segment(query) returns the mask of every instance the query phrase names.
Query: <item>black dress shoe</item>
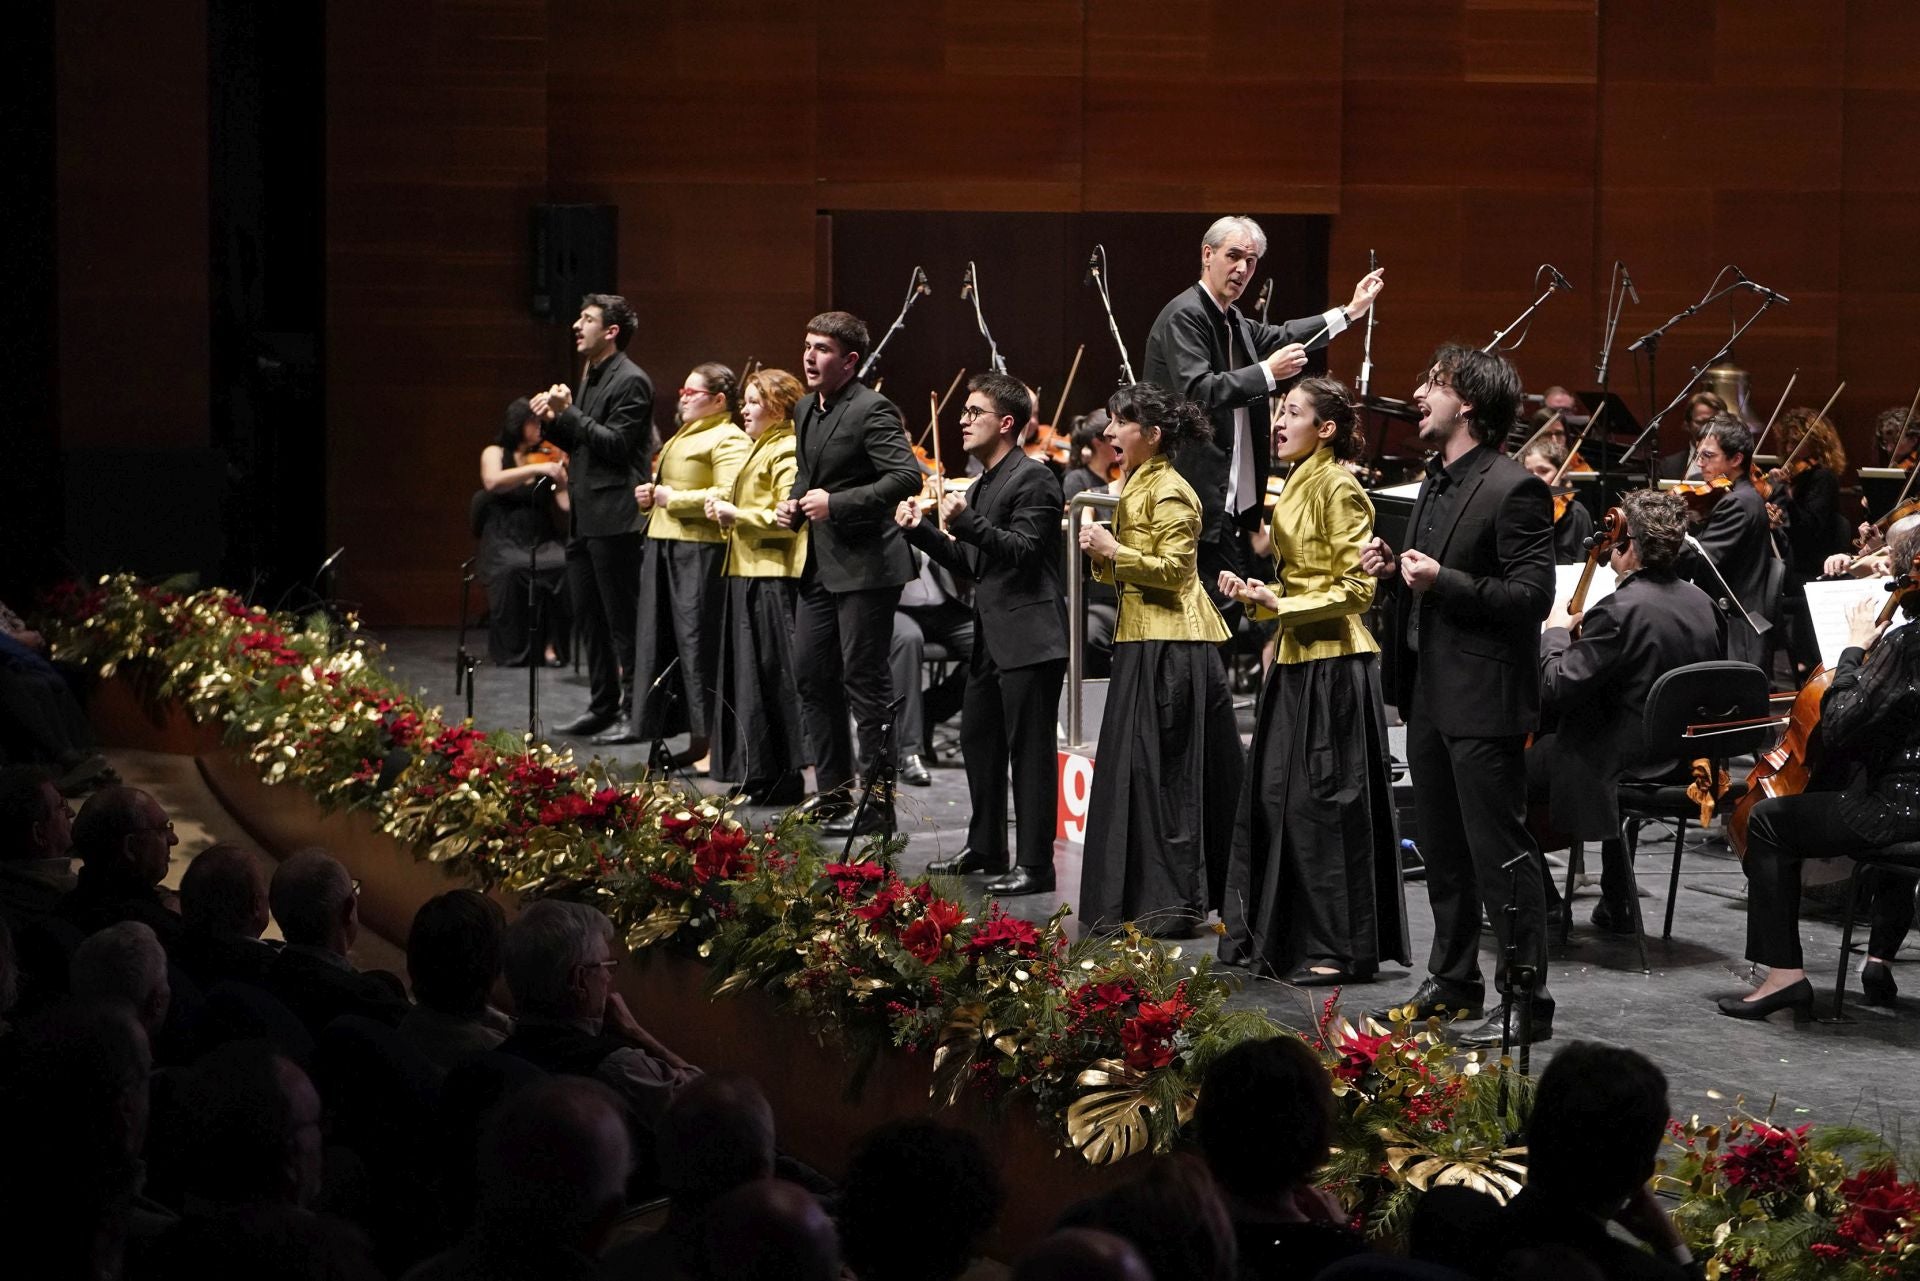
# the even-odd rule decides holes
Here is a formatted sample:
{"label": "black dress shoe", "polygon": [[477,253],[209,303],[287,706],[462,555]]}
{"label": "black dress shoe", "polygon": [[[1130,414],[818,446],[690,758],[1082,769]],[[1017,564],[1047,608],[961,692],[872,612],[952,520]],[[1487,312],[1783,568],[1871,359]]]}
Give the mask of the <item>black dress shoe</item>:
{"label": "black dress shoe", "polygon": [[1750,1001],[1738,996],[1720,998],[1716,1004],[1720,1012],[1731,1017],[1748,1020],[1760,1020],[1781,1009],[1792,1009],[1796,1023],[1804,1021],[1812,1016],[1813,990],[1809,981],[1802,979],[1765,997]]}
{"label": "black dress shoe", "polygon": [[1297,969],[1284,980],[1293,986],[1307,987],[1343,986],[1370,983],[1374,981],[1375,975],[1373,971],[1356,971],[1340,966],[1324,972],[1308,964]]}
{"label": "black dress shoe", "polygon": [[921,787],[930,787],[933,781],[930,773],[919,755],[907,755],[898,766],[897,774],[900,780],[908,784]]}
{"label": "black dress shoe", "polygon": [[747,781],[738,790],[739,799],[743,804],[759,806],[794,805],[800,802],[805,795],[803,781],[797,773],[782,776],[776,780],[763,782]]}
{"label": "black dress shoe", "polygon": [[1409,1005],[1413,1007],[1413,1022],[1419,1022],[1431,1017],[1475,1018],[1483,1013],[1484,986],[1455,984],[1430,976],[1423,982],[1412,996],[1396,1005],[1370,1012],[1371,1017],[1382,1023],[1389,1023],[1395,1010]]}
{"label": "black dress shoe", "polygon": [[852,812],[853,802],[847,791],[837,788],[819,792],[807,798],[797,807],[799,813],[824,824],[835,822]]}
{"label": "black dress shoe", "polygon": [[605,730],[615,722],[611,716],[589,712],[557,728],[554,732],[560,735],[574,737],[583,737],[597,734]]}
{"label": "black dress shoe", "polygon": [[1602,932],[1619,936],[1632,937],[1637,934],[1632,905],[1616,905],[1603,898],[1594,908],[1590,917],[1591,923]]}
{"label": "black dress shoe", "polygon": [[1897,985],[1886,962],[1868,960],[1861,971],[1861,983],[1868,1005],[1891,1007],[1897,1003]]}
{"label": "black dress shoe", "polygon": [[889,833],[894,829],[894,818],[891,806],[874,802],[863,809],[851,811],[826,824],[822,829],[823,835],[842,838],[850,835],[858,837]]}
{"label": "black dress shoe", "polygon": [[590,741],[597,746],[616,746],[636,744],[643,741],[641,737],[625,726],[619,726],[594,735]]}
{"label": "black dress shoe", "polygon": [[929,864],[927,870],[930,875],[960,876],[985,873],[1000,874],[1007,870],[1002,859],[993,859],[969,847],[965,847],[951,859],[937,860]]}
{"label": "black dress shoe", "polygon": [[[1482,1023],[1451,1038],[1458,1047],[1465,1049],[1496,1049],[1502,1044],[1503,1024],[1506,1007],[1502,1005],[1494,1008]],[[1551,1004],[1536,1003],[1529,1028],[1523,1028],[1519,1010],[1514,1011],[1512,1031],[1512,1045],[1537,1044],[1552,1039],[1554,1008]]]}
{"label": "black dress shoe", "polygon": [[1051,892],[1055,889],[1055,878],[1050,868],[1044,872],[1017,866],[1009,872],[987,883],[985,888],[988,893],[1000,897],[1008,897]]}

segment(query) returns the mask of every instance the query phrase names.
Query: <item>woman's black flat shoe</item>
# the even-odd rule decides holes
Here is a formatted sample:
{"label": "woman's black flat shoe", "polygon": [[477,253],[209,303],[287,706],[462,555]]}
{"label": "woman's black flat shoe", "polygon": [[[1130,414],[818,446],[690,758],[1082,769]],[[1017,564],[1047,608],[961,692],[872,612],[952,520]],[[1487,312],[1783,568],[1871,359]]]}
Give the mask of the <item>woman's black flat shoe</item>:
{"label": "woman's black flat shoe", "polygon": [[1896,1004],[1897,985],[1887,964],[1879,961],[1868,960],[1861,971],[1861,985],[1866,996],[1868,1004],[1878,1006],[1892,1006]]}
{"label": "woman's black flat shoe", "polygon": [[1288,976],[1286,982],[1294,986],[1309,987],[1348,986],[1374,982],[1375,975],[1371,972],[1353,972],[1342,968],[1326,972],[1317,971],[1310,966],[1303,966]]}
{"label": "woman's black flat shoe", "polygon": [[1760,1020],[1781,1009],[1792,1009],[1796,1023],[1812,1018],[1813,990],[1809,981],[1804,978],[1759,1000],[1748,1001],[1740,997],[1722,997],[1717,1003],[1720,1013],[1731,1017],[1749,1020]]}

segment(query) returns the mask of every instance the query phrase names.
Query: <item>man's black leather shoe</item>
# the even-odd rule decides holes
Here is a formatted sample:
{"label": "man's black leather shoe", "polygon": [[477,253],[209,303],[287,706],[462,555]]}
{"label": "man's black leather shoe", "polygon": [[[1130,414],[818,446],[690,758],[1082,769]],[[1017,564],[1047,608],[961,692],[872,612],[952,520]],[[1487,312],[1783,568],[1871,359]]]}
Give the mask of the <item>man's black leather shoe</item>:
{"label": "man's black leather shoe", "polygon": [[850,810],[822,827],[822,834],[831,837],[864,836],[888,833],[894,829],[894,816],[890,805],[879,803],[870,803],[862,810]]}
{"label": "man's black leather shoe", "polygon": [[1593,907],[1590,919],[1592,924],[1601,931],[1610,934],[1629,937],[1635,936],[1637,931],[1633,916],[1633,904],[1617,906],[1604,898]]}
{"label": "man's black leather shoe", "polygon": [[[1494,1007],[1482,1023],[1451,1038],[1456,1045],[1463,1049],[1498,1049],[1502,1041],[1505,1005]],[[1520,1011],[1516,1009],[1513,1016],[1512,1043],[1515,1047],[1525,1044],[1537,1044],[1552,1039],[1554,1007],[1551,1003],[1535,1003],[1530,1028],[1522,1029]],[[1530,1032],[1530,1039],[1522,1040]]]}
{"label": "man's black leather shoe", "polygon": [[794,805],[800,802],[805,795],[803,781],[798,773],[789,773],[773,781],[763,782],[750,781],[742,784],[737,795],[742,804],[758,806]]}
{"label": "man's black leather shoe", "polygon": [[602,732],[615,722],[612,717],[589,712],[555,729],[554,733],[565,736],[576,737],[590,736]]}
{"label": "man's black leather shoe", "polygon": [[1055,889],[1055,879],[1051,869],[1041,872],[1025,867],[1015,867],[1012,871],[987,883],[985,888],[988,893],[1000,897],[1008,897],[1051,892]]}
{"label": "man's black leather shoe", "polygon": [[640,736],[634,733],[627,726],[617,726],[600,733],[593,735],[590,741],[597,746],[615,746],[635,744],[643,741]]}
{"label": "man's black leather shoe", "polygon": [[898,766],[897,774],[901,781],[914,786],[931,787],[933,779],[921,757],[917,755],[907,755]]}
{"label": "man's black leather shoe", "polygon": [[975,874],[1000,874],[1007,870],[1000,860],[992,859],[970,847],[966,847],[950,859],[934,861],[928,865],[927,872],[932,875],[961,876]]}
{"label": "man's black leather shoe", "polygon": [[831,789],[811,795],[797,807],[799,813],[824,824],[834,822],[852,813],[853,801],[847,791],[840,789]]}
{"label": "man's black leather shoe", "polygon": [[1390,1022],[1390,1016],[1395,1009],[1410,1005],[1414,1007],[1413,1021],[1419,1022],[1431,1017],[1450,1017],[1471,1018],[1478,1017],[1483,1013],[1484,986],[1457,985],[1429,976],[1408,999],[1386,1008],[1370,1011],[1370,1017],[1384,1024]]}

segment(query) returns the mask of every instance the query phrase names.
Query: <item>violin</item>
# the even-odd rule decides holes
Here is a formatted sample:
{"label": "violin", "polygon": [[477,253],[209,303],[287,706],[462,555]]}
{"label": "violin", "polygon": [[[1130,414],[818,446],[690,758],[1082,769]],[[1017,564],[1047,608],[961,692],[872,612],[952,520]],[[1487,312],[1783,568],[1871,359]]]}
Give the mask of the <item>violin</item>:
{"label": "violin", "polygon": [[[1821,706],[1834,674],[1822,664],[1816,668],[1793,702],[1786,730],[1779,745],[1761,756],[1748,776],[1746,792],[1736,802],[1727,824],[1728,839],[1742,861],[1746,857],[1748,830],[1753,807],[1767,798],[1800,794],[1810,789],[1821,768],[1822,745],[1816,735],[1819,728]],[[1908,594],[1920,589],[1920,555],[1916,555],[1906,571],[1888,584],[1889,597],[1877,615],[1876,624],[1884,628]]]}
{"label": "violin", "polygon": [[1729,477],[1719,476],[1710,481],[1698,482],[1687,481],[1663,483],[1661,488],[1682,498],[1687,507],[1689,520],[1694,523],[1704,521],[1723,498],[1731,491],[1732,483]]}
{"label": "violin", "polygon": [[1556,490],[1552,493],[1553,507],[1553,523],[1557,525],[1565,516],[1576,496],[1575,491],[1570,485]]}
{"label": "violin", "polygon": [[542,439],[536,443],[516,449],[513,458],[516,466],[524,466],[542,463],[565,463],[568,455],[550,440]]}

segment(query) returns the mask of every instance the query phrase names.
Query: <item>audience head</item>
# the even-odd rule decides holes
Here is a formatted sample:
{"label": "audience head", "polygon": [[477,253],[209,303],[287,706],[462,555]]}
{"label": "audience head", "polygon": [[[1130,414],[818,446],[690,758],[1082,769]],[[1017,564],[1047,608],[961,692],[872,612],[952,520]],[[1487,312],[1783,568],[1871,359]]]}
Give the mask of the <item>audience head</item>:
{"label": "audience head", "polygon": [[1730,414],[1719,414],[1707,421],[1698,442],[1696,460],[1703,476],[1711,480],[1723,475],[1735,479],[1748,473],[1753,441],[1750,429],[1738,418]]}
{"label": "audience head", "polygon": [[1156,1281],[1232,1281],[1237,1271],[1237,1247],[1229,1214],[1215,1182],[1203,1163],[1185,1154],[1157,1159],[1135,1180],[1068,1210],[1059,1225],[1103,1230],[1125,1238],[1139,1250]]}
{"label": "audience head", "polygon": [[345,866],[322,849],[310,848],[293,853],[274,870],[270,886],[270,907],[287,943],[324,949],[345,957],[358,935],[357,886]]}
{"label": "audience head", "polygon": [[35,765],[16,765],[0,768],[0,860],[64,858],[70,854],[73,843],[73,812],[47,772]]}
{"label": "audience head", "polygon": [[[977,1137],[924,1118],[887,1123],[868,1133],[857,1146],[844,1181],[840,1215],[841,1237],[848,1264],[863,1281],[948,1281],[964,1271],[982,1239],[995,1223],[1005,1196],[1004,1185],[990,1155]],[[939,1215],[927,1215],[927,1206],[939,1206]]]}
{"label": "audience head", "polygon": [[1130,472],[1159,453],[1173,458],[1188,443],[1212,440],[1212,424],[1204,411],[1190,400],[1150,383],[1135,383],[1122,387],[1111,395],[1107,407],[1110,420],[1105,434]]}
{"label": "audience head", "polygon": [[259,1204],[308,1206],[319,1192],[322,1170],[321,1102],[304,1070],[259,1041],[238,1041],[215,1048],[188,1070],[176,1093],[173,1112],[185,1150],[183,1176],[186,1190],[211,1202],[228,1205]]}
{"label": "audience head", "polygon": [[259,857],[239,845],[222,842],[211,845],[189,861],[180,883],[181,915],[188,926],[215,936],[237,936],[258,940],[269,924],[269,900],[267,879]]}
{"label": "audience head", "polygon": [[28,1168],[43,1194],[104,1196],[132,1179],[147,1136],[152,1062],[148,1039],[132,1011],[122,1003],[70,1001],[53,1007],[21,1027],[5,1110],[8,1140],[16,1154],[34,1153],[34,1160],[0,1162],[0,1180],[21,1178]]}
{"label": "audience head", "polygon": [[1483,443],[1501,438],[1512,426],[1520,409],[1522,387],[1518,371],[1504,356],[1448,343],[1436,350],[1423,383],[1414,396],[1424,413],[1419,438],[1431,446],[1453,438],[1457,427],[1463,423],[1474,441]]}
{"label": "audience head", "polygon": [[[707,1275],[729,1281],[836,1281],[841,1275],[840,1248],[832,1222],[815,1198],[795,1184],[764,1178],[737,1188],[718,1199],[705,1214],[704,1247]],[[912,1261],[903,1261],[909,1275],[933,1275],[925,1272],[915,1273]]]}
{"label": "audience head", "polygon": [[1271,1202],[1308,1183],[1329,1155],[1333,1123],[1333,1096],[1328,1074],[1313,1051],[1296,1036],[1285,1035],[1239,1043],[1221,1055],[1206,1072],[1195,1114],[1200,1149],[1215,1179],[1230,1196],[1256,1205]]}
{"label": "audience head", "polygon": [[601,911],[586,905],[543,898],[523,911],[507,929],[503,955],[504,977],[518,1013],[561,1019],[600,1022],[612,987],[612,964],[615,958],[612,924]]}
{"label": "audience head", "polygon": [[1634,1050],[1589,1042],[1576,1042],[1559,1051],[1540,1079],[1527,1129],[1530,1187],[1551,1200],[1589,1210],[1603,1219],[1611,1216],[1653,1173],[1656,1153],[1670,1117],[1666,1077],[1649,1059]]}
{"label": "audience head", "polygon": [[544,1241],[593,1252],[622,1208],[632,1155],[622,1104],[607,1087],[586,1078],[560,1077],[534,1085],[504,1100],[482,1130],[476,1162],[478,1196],[475,1221],[484,1236],[517,1245]]}
{"label": "audience head", "polygon": [[1040,1241],[1021,1258],[1012,1271],[1012,1281],[1154,1281],[1153,1274],[1138,1250],[1126,1239],[1113,1233],[1091,1228],[1062,1228]]}
{"label": "audience head", "polygon": [[88,798],[72,825],[73,850],[91,874],[131,878],[144,885],[155,886],[166,877],[172,847],[179,842],[166,812],[151,795],[141,790],[116,784],[97,790]]}
{"label": "audience head", "polygon": [[1620,504],[1626,516],[1628,531],[1642,567],[1657,570],[1668,570],[1683,550],[1687,528],[1687,513],[1684,501],[1678,495],[1652,490],[1636,490],[1624,495]]}
{"label": "audience head", "polygon": [[420,1005],[449,1015],[472,1018],[482,1014],[493,986],[500,975],[506,924],[503,908],[484,894],[470,889],[457,889],[440,894],[422,905],[413,919],[406,941],[407,966],[414,997]]}
{"label": "audience head", "polygon": [[157,1035],[166,1018],[171,999],[166,953],[152,927],[138,921],[124,921],[95,932],[81,943],[70,962],[69,990],[76,999],[89,1002],[124,1002],[134,1013],[150,1039]]}
{"label": "audience head", "polygon": [[677,1206],[696,1211],[737,1187],[773,1176],[775,1153],[775,1122],[765,1095],[750,1077],[732,1073],[716,1073],[700,1076],[677,1092],[657,1128],[655,1151],[663,1185]]}

